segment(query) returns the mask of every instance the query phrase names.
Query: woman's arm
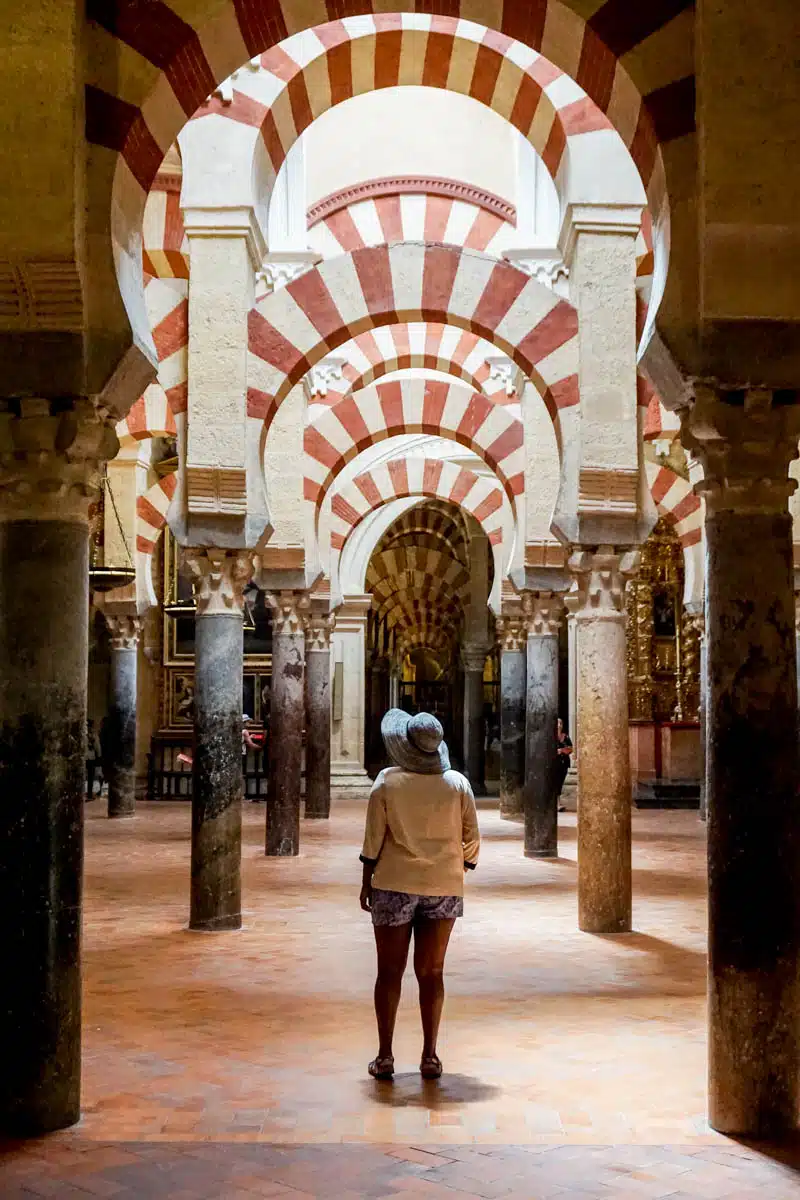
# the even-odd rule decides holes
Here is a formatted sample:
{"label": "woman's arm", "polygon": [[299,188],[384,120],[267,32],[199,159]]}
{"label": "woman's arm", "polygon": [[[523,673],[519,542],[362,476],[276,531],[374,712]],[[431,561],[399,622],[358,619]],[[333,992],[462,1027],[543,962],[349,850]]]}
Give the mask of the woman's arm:
{"label": "woman's arm", "polygon": [[466,786],[462,792],[461,802],[462,814],[462,840],[465,869],[474,869],[478,860],[480,844],[480,835],[476,807],[473,793],[469,783],[465,781]]}
{"label": "woman's arm", "polygon": [[382,784],[382,773],[377,777],[370,794],[366,817],[364,841],[360,858],[363,866],[360,902],[362,909],[369,911],[371,902],[372,876],[381,852],[387,828],[387,817]]}

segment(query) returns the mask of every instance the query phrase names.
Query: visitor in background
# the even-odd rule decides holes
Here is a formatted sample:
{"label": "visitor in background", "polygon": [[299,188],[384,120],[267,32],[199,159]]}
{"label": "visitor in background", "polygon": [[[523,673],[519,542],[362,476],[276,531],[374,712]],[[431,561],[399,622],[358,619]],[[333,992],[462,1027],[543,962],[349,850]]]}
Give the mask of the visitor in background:
{"label": "visitor in background", "polygon": [[[564,783],[570,767],[570,757],[573,751],[573,744],[569,734],[564,730],[563,720],[559,717],[557,721],[557,731],[556,750],[558,762],[558,797],[560,798]],[[564,805],[559,804],[558,811],[562,812],[567,810]]]}
{"label": "visitor in background", "polygon": [[95,774],[100,763],[101,755],[101,748],[94,720],[90,719],[87,722],[87,741],[86,764],[87,792],[87,800],[92,800],[94,796],[94,788]]}
{"label": "visitor in background", "polygon": [[463,915],[463,873],[477,865],[480,839],[474,798],[468,779],[451,768],[440,722],[427,712],[412,716],[399,709],[391,709],[382,720],[381,731],[388,755],[395,765],[380,771],[370,794],[362,854],[363,872],[360,903],[372,915],[378,963],[374,997],[379,1039],[378,1054],[367,1069],[375,1079],[391,1079],[394,1072],[393,1033],[412,933],[414,938],[414,968],[418,983],[423,1042],[420,1071],[425,1079],[439,1078],[443,1068],[437,1053],[437,1040],[444,999],[443,970],[448,943],[456,918]]}

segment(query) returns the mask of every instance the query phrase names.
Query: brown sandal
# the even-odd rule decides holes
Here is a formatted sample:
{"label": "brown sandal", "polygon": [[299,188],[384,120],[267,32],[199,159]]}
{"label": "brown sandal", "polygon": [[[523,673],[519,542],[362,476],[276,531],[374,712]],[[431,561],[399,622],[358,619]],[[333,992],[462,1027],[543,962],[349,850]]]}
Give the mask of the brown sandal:
{"label": "brown sandal", "polygon": [[432,1080],[440,1078],[443,1072],[443,1067],[440,1059],[435,1055],[423,1056],[420,1066],[420,1073],[424,1079]]}
{"label": "brown sandal", "polygon": [[368,1064],[368,1071],[370,1076],[377,1080],[392,1080],[394,1073],[394,1061],[393,1056],[386,1056],[382,1057],[377,1057]]}

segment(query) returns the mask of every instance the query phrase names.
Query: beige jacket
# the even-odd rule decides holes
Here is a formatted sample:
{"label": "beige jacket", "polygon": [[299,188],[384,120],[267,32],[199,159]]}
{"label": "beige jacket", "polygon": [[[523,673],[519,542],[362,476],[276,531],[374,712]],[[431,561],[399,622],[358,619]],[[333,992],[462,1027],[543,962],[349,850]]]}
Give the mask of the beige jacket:
{"label": "beige jacket", "polygon": [[427,896],[463,895],[464,869],[475,867],[478,858],[480,839],[475,803],[470,784],[464,776],[453,770],[437,775],[416,774],[394,766],[383,770],[376,779],[369,798],[362,861],[376,863],[372,883],[377,888]]}

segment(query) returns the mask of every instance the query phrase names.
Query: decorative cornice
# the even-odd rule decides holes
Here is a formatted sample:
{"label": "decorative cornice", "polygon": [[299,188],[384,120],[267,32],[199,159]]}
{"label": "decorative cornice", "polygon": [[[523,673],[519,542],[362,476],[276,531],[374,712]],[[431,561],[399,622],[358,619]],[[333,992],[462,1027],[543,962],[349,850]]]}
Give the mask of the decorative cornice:
{"label": "decorative cornice", "polygon": [[179,194],[182,187],[182,175],[163,171],[159,171],[156,175],[150,191],[155,191]]}
{"label": "decorative cornice", "polygon": [[89,503],[101,490],[101,465],[115,455],[119,446],[112,419],[88,399],[80,398],[70,402],[59,402],[30,397],[0,402],[0,519],[88,520]]}
{"label": "decorative cornice", "polygon": [[310,602],[307,592],[286,590],[275,593],[266,593],[265,599],[272,612],[272,630],[273,636],[303,636],[306,621],[305,617]]}
{"label": "decorative cornice", "polygon": [[254,557],[251,551],[208,548],[186,548],[182,551],[181,564],[191,577],[197,606],[197,616],[230,615],[241,616],[243,609],[243,592],[253,575]]}
{"label": "decorative cornice", "polygon": [[763,388],[729,389],[712,382],[694,381],[694,402],[681,411],[681,442],[702,464],[703,480],[695,484],[695,492],[705,498],[708,516],[724,510],[744,514],[788,514],[788,501],[798,483],[788,475],[789,464],[798,457],[798,439],[800,435],[800,404],[782,402],[783,397]]}
{"label": "decorative cornice", "polygon": [[110,637],[111,645],[113,650],[136,651],[142,627],[142,620],[135,616],[129,615],[104,613]]}
{"label": "decorative cornice", "polygon": [[408,194],[428,194],[442,196],[474,205],[515,226],[517,219],[516,207],[495,194],[465,182],[447,178],[411,175],[381,178],[362,182],[326,196],[308,209],[307,222],[310,227],[355,203],[377,198]]}
{"label": "decorative cornice", "polygon": [[578,550],[570,556],[568,565],[574,580],[569,596],[568,608],[570,615],[579,620],[583,618],[615,620],[625,622],[625,588],[627,580],[638,568],[640,557],[639,551],[621,550],[611,545],[602,545],[593,550]]}
{"label": "decorative cornice", "polygon": [[548,636],[558,637],[564,606],[561,594],[548,591],[527,591],[522,594],[522,610],[527,636],[541,637]]}
{"label": "decorative cornice", "polygon": [[57,260],[34,260],[30,259],[0,260],[0,329],[46,330],[65,332],[82,332],[84,325],[83,291],[78,265],[73,259],[64,258]]}

